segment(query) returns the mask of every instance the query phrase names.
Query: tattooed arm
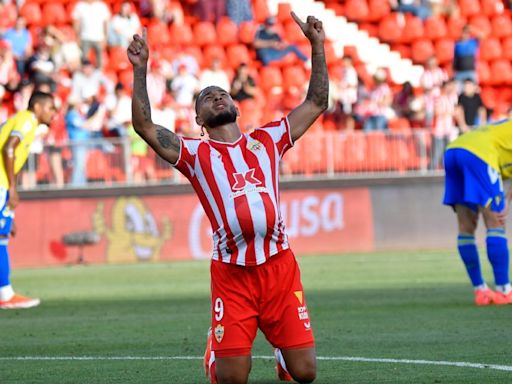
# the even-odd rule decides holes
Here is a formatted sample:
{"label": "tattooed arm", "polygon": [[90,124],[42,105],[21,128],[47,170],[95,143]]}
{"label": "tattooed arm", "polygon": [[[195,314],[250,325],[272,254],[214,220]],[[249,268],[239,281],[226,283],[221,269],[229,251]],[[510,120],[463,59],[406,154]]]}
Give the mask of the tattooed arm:
{"label": "tattooed arm", "polygon": [[293,110],[288,117],[292,140],[294,141],[301,137],[320,115],[326,110],[328,105],[329,83],[324,48],[325,33],[323,32],[322,22],[312,16],[308,16],[306,23],[303,23],[292,11],[292,17],[300,27],[305,35],[311,43],[312,50],[311,65],[311,74],[309,86],[305,101]]}
{"label": "tattooed arm", "polygon": [[177,135],[165,128],[152,122],[150,104],[147,91],[146,79],[147,73],[147,64],[149,53],[146,37],[146,30],[144,29],[142,37],[135,35],[133,40],[128,48],[127,52],[129,59],[133,66],[134,75],[132,105],[132,121],[135,131],[164,159],[174,164],[179,159],[181,140]]}

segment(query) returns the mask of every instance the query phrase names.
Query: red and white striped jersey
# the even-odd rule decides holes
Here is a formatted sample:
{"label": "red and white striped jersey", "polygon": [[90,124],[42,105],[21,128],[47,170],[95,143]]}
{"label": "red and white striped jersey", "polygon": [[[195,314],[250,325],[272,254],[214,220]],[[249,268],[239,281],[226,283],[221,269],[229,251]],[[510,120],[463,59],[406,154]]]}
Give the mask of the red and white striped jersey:
{"label": "red and white striped jersey", "polygon": [[293,146],[287,118],[283,118],[255,130],[249,134],[243,134],[235,143],[226,143],[213,140],[204,140],[188,138],[181,138],[180,157],[174,166],[190,180],[211,223],[213,232],[213,259],[244,266],[259,265],[280,251],[289,247],[283,219],[279,207],[279,163],[285,152]]}

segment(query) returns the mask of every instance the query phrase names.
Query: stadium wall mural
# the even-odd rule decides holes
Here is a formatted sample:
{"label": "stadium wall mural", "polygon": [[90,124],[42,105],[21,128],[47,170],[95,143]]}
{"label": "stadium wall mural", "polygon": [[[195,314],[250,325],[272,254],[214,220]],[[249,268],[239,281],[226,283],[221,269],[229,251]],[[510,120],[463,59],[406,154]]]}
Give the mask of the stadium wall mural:
{"label": "stadium wall mural", "polygon": [[[208,259],[211,253],[210,224],[195,194],[186,195],[103,198],[92,199],[80,198],[24,201],[16,211],[18,234],[10,243],[13,267],[56,265],[64,265],[78,262],[82,253],[84,263],[112,263],[147,262],[163,260]],[[281,207],[292,247],[297,254],[305,255],[330,252],[335,253],[347,251],[370,251],[374,249],[373,216],[369,188],[349,188],[343,189],[303,190],[283,191],[281,195]],[[96,232],[97,243],[83,246],[82,251],[77,245],[69,246],[64,244],[63,237],[71,234]]]}

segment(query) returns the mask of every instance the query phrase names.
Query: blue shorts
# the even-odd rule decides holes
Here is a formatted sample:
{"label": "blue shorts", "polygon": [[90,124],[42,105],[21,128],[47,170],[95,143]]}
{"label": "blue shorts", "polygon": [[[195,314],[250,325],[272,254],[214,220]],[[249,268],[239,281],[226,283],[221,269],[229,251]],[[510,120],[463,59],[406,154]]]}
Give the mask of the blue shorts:
{"label": "blue shorts", "polygon": [[9,197],[9,191],[3,188],[0,188],[0,236],[9,236],[11,231],[14,218],[14,211],[10,209],[8,205]]}
{"label": "blue shorts", "polygon": [[503,188],[503,183],[500,172],[495,169],[475,155],[465,149],[457,148],[446,150],[444,158],[445,176],[445,193],[443,203],[447,205],[454,206],[457,204],[465,205],[474,211],[478,211],[478,206],[484,207],[488,207],[495,212],[501,212],[505,207],[505,198]]}

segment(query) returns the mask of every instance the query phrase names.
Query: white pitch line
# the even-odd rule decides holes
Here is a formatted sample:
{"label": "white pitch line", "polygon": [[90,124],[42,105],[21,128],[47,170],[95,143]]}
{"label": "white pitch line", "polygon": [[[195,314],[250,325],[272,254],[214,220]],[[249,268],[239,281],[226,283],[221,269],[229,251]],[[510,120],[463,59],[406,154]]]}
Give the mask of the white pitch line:
{"label": "white pitch line", "polygon": [[[355,357],[343,356],[325,357],[319,356],[316,360],[325,361],[342,361],[365,362],[401,364],[451,366],[466,368],[487,369],[506,371],[512,371],[512,366],[492,364],[463,362],[441,361],[403,359]],[[176,360],[202,360],[203,356],[26,356],[0,357],[0,361],[126,361],[130,360],[149,361]],[[253,356],[254,359],[274,360],[274,356]]]}

